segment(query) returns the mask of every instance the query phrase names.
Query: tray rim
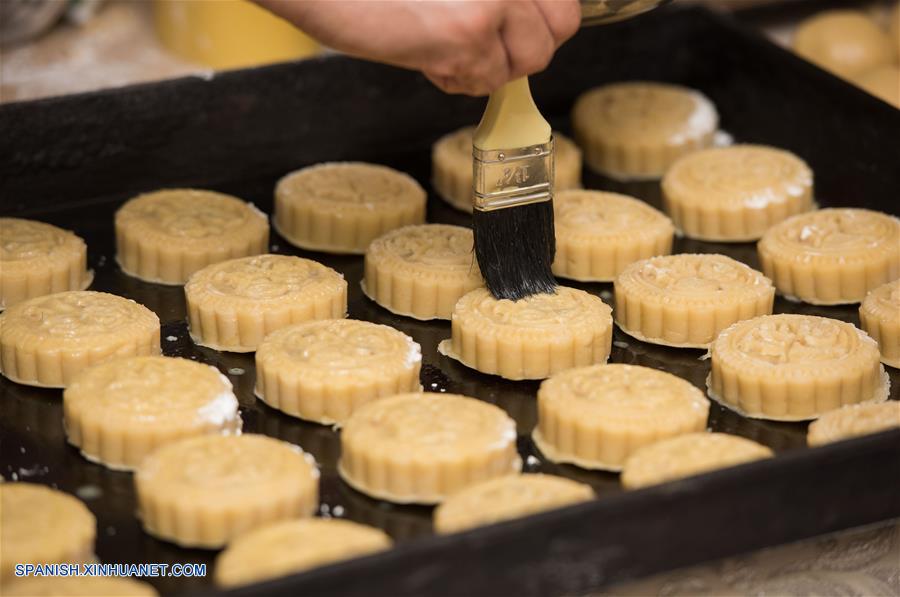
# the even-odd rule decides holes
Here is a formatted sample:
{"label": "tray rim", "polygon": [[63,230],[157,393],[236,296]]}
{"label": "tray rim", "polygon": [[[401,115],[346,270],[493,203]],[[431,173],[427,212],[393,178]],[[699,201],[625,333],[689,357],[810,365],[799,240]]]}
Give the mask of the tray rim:
{"label": "tray rim", "polygon": [[[501,547],[523,540],[534,530],[555,525],[572,527],[586,524],[591,516],[602,514],[608,519],[632,511],[655,512],[689,502],[698,494],[743,489],[751,482],[777,476],[793,480],[805,472],[826,468],[834,474],[837,461],[855,456],[894,455],[893,467],[884,469],[895,474],[885,478],[900,478],[900,429],[891,429],[878,433],[857,437],[811,449],[795,450],[779,454],[777,458],[756,461],[632,491],[604,497],[591,501],[449,535],[434,535],[408,541],[388,551],[242,587],[205,591],[193,594],[200,596],[250,597],[261,594],[272,595],[315,594],[327,584],[330,595],[366,595],[366,591],[354,586],[354,580],[389,566],[395,573],[405,568],[409,557],[427,555],[436,558],[451,551],[467,554],[467,561],[474,566],[475,560]],[[726,557],[766,547],[772,547],[900,516],[900,484],[895,483],[888,488],[888,516],[864,516],[855,524],[832,524],[822,529],[790,534],[789,540],[774,545],[765,541],[720,555]],[[601,584],[581,587],[587,589],[709,561],[688,559],[675,566],[654,562],[642,562],[640,574],[606,578]],[[426,586],[407,587],[380,594],[401,595],[459,595],[456,591],[444,591],[433,583]],[[473,587],[465,594],[480,595],[524,594],[519,586],[514,592],[504,592],[500,584],[489,588],[482,586]],[[530,594],[545,594],[539,591]]]}

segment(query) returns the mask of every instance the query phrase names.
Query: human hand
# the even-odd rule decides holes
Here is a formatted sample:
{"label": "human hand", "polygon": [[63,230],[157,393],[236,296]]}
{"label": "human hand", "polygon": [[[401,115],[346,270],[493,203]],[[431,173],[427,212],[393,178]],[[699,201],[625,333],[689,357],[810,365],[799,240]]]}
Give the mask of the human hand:
{"label": "human hand", "polygon": [[293,23],[324,44],[348,54],[376,61],[421,71],[437,86],[447,92],[474,95],[486,95],[511,80],[544,70],[557,48],[577,31],[581,17],[579,0],[452,0],[448,1],[392,0],[256,0],[263,6]]}

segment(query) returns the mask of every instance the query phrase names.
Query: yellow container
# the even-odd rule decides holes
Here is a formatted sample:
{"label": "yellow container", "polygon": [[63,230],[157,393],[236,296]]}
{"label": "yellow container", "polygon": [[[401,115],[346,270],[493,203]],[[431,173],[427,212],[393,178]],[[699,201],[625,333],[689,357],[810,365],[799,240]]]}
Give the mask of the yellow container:
{"label": "yellow container", "polygon": [[185,59],[217,69],[238,68],[289,60],[315,55],[321,50],[318,43],[290,24],[246,0],[155,0],[154,7],[156,32],[161,42],[169,50]]}

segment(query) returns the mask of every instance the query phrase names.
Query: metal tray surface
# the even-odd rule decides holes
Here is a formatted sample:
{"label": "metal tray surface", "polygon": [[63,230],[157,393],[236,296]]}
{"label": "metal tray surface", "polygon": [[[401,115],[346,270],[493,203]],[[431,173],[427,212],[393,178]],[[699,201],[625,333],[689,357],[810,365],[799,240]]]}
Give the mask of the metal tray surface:
{"label": "metal tray surface", "polygon": [[[296,444],[315,456],[322,470],[320,515],[343,517],[383,528],[398,542],[394,551],[231,592],[235,595],[571,594],[641,575],[900,515],[900,430],[812,450],[805,448],[805,424],[748,420],[712,402],[709,423],[713,430],[745,436],[774,448],[778,458],[625,494],[616,475],[549,463],[532,446],[537,382],[512,382],[476,372],[436,353],[437,342],[449,336],[449,322],[426,322],[395,316],[361,295],[362,258],[300,251],[272,232],[271,252],[312,257],[342,272],[349,282],[349,316],[390,325],[412,336],[423,348],[422,383],[427,391],[463,393],[500,406],[516,420],[525,469],[560,475],[593,485],[599,498],[594,502],[449,537],[432,537],[429,507],[394,506],[356,493],[338,479],[339,436],[334,430],[283,415],[253,397],[253,355],[218,352],[193,345],[187,332],[182,288],[144,283],[121,273],[114,260],[113,212],[132,193],[186,184],[234,193],[271,214],[273,182],[290,169],[325,160],[356,159],[385,163],[410,173],[429,189],[428,221],[467,225],[470,218],[436,199],[429,185],[431,143],[441,134],[477,120],[484,100],[443,96],[416,74],[345,58],[334,57],[216,75],[211,81],[193,78],[0,107],[0,193],[2,214],[38,218],[73,230],[88,241],[95,288],[131,298],[156,311],[162,323],[163,352],[215,365],[234,383],[246,432],[264,433]],[[664,80],[702,89],[718,105],[724,129],[740,140],[787,147],[809,161],[816,174],[817,200],[824,206],[865,206],[896,214],[900,189],[900,113],[721,17],[700,9],[671,8],[622,24],[582,31],[561,50],[548,71],[532,78],[537,101],[559,131],[569,132],[568,111],[576,95],[591,86],[623,79]],[[82,497],[99,519],[97,553],[102,562],[213,562],[215,552],[180,549],[143,533],[136,518],[132,475],[93,465],[65,442],[60,392],[17,385],[2,378],[0,386],[0,471],[6,478],[49,484]],[[669,371],[704,389],[709,366],[698,350],[668,348],[642,343],[616,330],[611,362],[636,364]],[[721,244],[677,239],[674,252],[721,252],[758,268],[754,244]],[[660,207],[658,182],[619,183],[585,172],[584,187],[626,192]],[[778,300],[774,310],[828,316],[859,324],[856,306],[817,307]],[[207,579],[149,578],[166,595],[215,591]],[[562,282],[597,294],[611,304],[611,285]],[[898,399],[900,373],[891,368],[891,399]]]}

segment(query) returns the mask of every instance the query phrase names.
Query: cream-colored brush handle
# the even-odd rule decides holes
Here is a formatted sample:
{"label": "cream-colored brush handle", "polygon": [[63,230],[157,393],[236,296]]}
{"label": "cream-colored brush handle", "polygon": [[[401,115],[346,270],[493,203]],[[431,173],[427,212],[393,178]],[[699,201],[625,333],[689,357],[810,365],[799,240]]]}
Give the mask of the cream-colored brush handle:
{"label": "cream-colored brush handle", "polygon": [[550,200],[554,170],[551,126],[541,115],[531,96],[528,79],[524,77],[510,82],[491,94],[483,117],[473,136],[473,159],[474,205],[476,210],[484,211]]}
{"label": "cream-colored brush handle", "polygon": [[483,116],[473,136],[473,145],[480,150],[494,150],[525,147],[547,142],[551,135],[551,127],[540,113],[531,95],[527,76],[510,82],[491,94]]}

